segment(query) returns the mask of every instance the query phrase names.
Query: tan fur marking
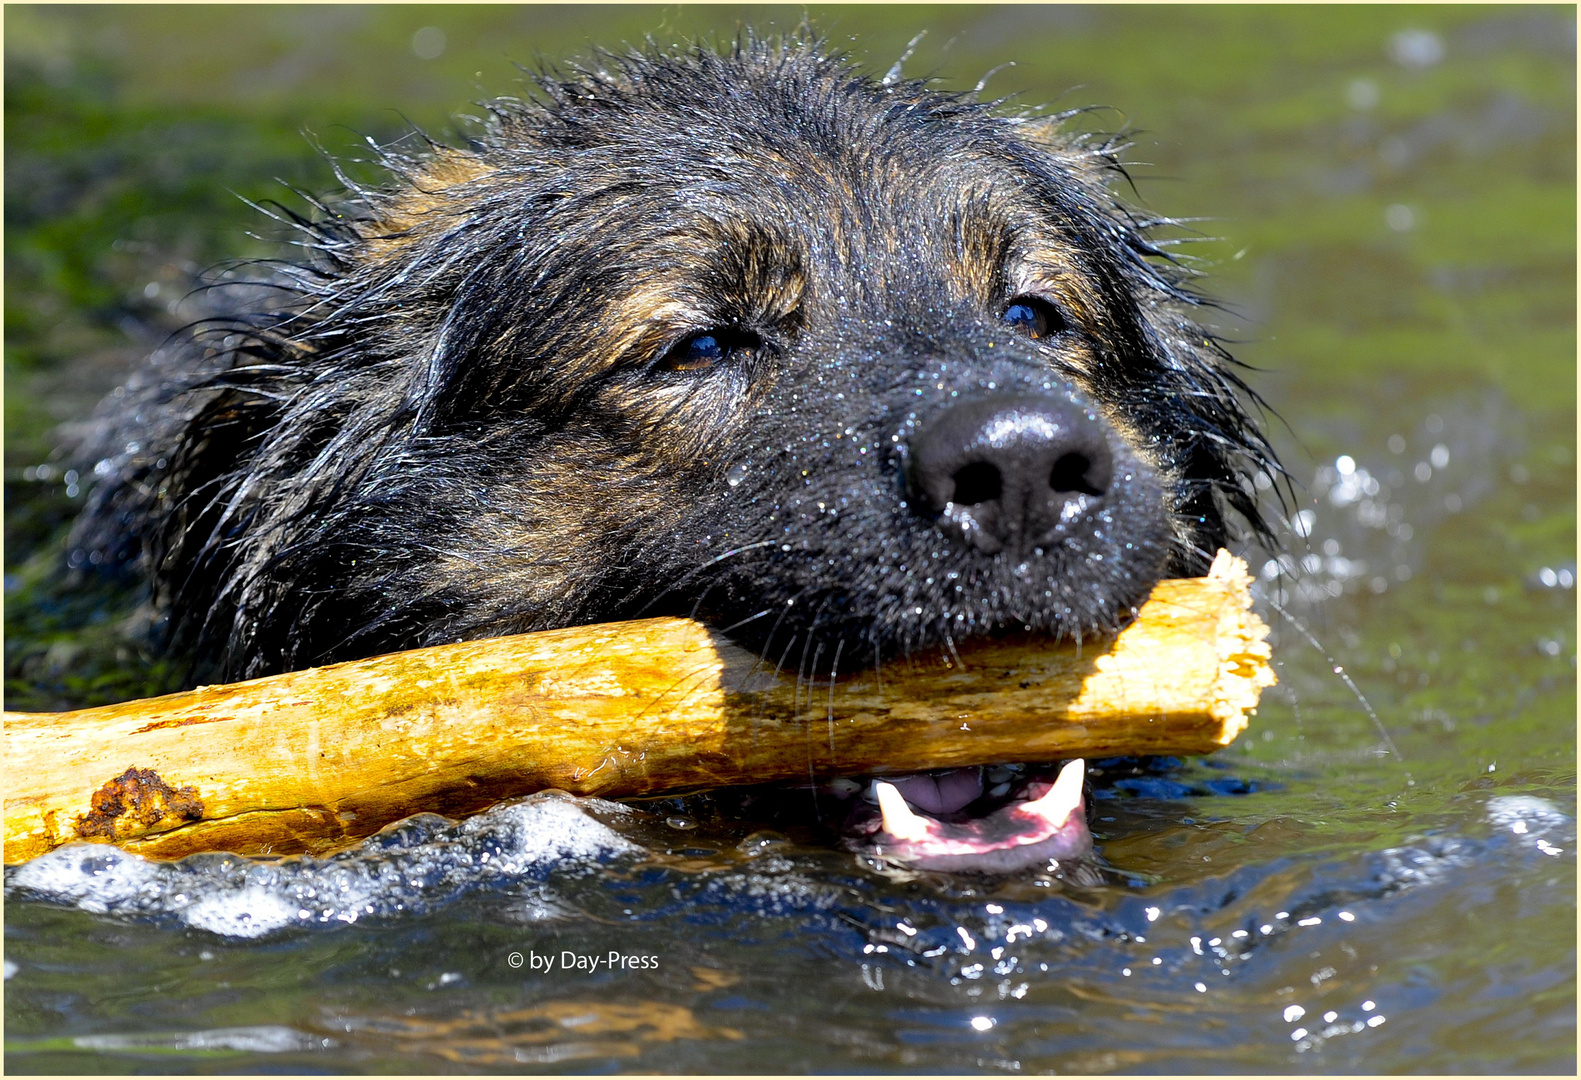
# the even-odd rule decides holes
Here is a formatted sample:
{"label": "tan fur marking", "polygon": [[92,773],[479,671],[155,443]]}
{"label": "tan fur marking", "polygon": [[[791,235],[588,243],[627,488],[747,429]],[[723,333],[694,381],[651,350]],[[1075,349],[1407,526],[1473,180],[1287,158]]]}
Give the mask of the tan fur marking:
{"label": "tan fur marking", "polygon": [[1022,273],[1017,276],[1026,291],[1044,293],[1051,296],[1089,332],[1096,332],[1104,317],[1100,299],[1086,284],[1082,273],[1068,251],[1058,246],[1050,245],[1026,252],[1022,259]]}
{"label": "tan fur marking", "polygon": [[369,253],[376,260],[398,257],[409,243],[418,238],[447,207],[454,205],[460,193],[456,189],[494,174],[498,169],[467,152],[447,148],[440,151],[398,192],[380,201],[374,208],[375,220],[361,225],[362,238],[370,242]]}

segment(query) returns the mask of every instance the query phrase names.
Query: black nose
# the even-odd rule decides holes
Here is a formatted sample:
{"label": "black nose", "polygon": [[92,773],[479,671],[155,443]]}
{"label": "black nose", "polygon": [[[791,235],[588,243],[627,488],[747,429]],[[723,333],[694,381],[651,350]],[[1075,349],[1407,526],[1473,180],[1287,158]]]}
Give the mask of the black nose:
{"label": "black nose", "polygon": [[929,421],[910,440],[908,484],[916,509],[930,517],[938,515],[940,526],[989,555],[1008,547],[1016,551],[1051,542],[1061,523],[1088,508],[1110,488],[1114,462],[1101,424],[1082,407],[1068,400],[1044,396],[1000,395],[957,403]]}

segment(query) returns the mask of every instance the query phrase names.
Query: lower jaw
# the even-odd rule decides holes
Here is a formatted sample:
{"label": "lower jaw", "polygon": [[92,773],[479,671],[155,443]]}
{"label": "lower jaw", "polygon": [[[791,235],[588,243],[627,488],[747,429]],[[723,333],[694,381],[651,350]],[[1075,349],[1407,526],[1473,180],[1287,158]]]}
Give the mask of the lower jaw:
{"label": "lower jaw", "polygon": [[1048,867],[1090,853],[1091,841],[1083,827],[1081,840],[1073,842],[1070,836],[1056,834],[1037,841],[1004,846],[988,847],[978,851],[960,854],[930,851],[914,851],[898,845],[888,850],[882,845],[872,845],[865,850],[860,844],[852,846],[857,852],[915,869],[953,873],[1003,874]]}

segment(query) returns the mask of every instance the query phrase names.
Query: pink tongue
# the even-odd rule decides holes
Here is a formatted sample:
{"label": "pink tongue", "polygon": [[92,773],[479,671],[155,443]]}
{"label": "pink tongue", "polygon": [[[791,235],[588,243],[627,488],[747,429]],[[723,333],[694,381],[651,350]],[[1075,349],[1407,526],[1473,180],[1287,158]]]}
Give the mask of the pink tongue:
{"label": "pink tongue", "polygon": [[983,788],[981,770],[977,768],[958,768],[934,775],[921,774],[890,780],[909,804],[919,810],[933,814],[946,814],[962,808],[982,795]]}

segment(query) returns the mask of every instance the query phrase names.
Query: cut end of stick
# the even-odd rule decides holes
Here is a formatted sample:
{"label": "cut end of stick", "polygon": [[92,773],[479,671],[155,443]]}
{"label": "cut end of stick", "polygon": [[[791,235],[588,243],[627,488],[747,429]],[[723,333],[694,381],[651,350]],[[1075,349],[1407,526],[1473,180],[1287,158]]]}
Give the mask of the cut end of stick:
{"label": "cut end of stick", "polygon": [[1227,746],[1247,727],[1249,715],[1254,712],[1263,689],[1276,683],[1277,679],[1270,665],[1272,649],[1266,640],[1270,627],[1251,611],[1250,587],[1252,580],[1245,561],[1220,548],[1206,577],[1229,590],[1232,601],[1224,607],[1217,638],[1220,655],[1220,676],[1212,712],[1224,724],[1220,743]]}

